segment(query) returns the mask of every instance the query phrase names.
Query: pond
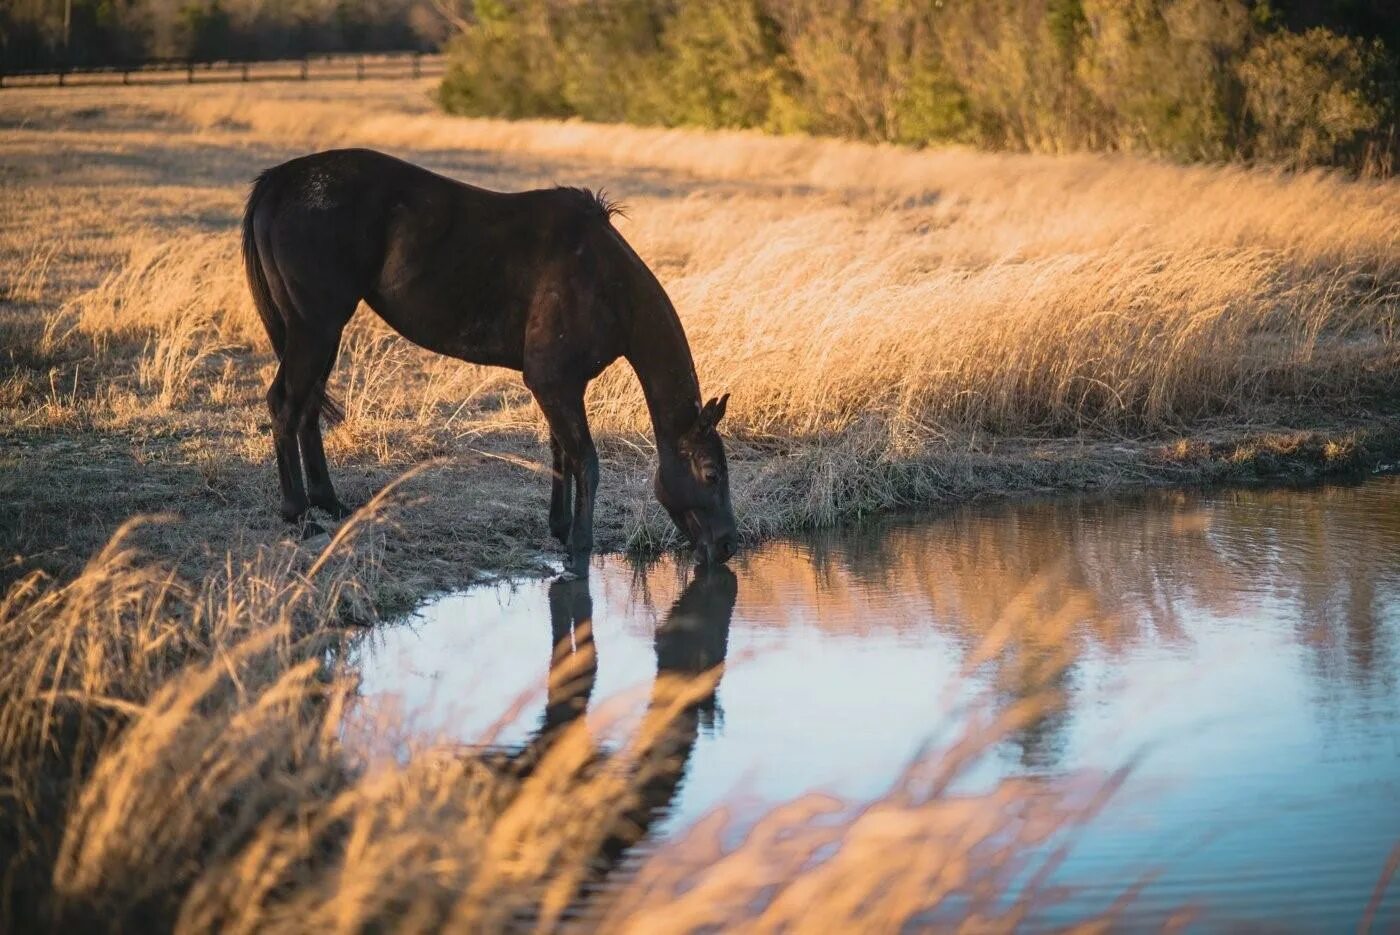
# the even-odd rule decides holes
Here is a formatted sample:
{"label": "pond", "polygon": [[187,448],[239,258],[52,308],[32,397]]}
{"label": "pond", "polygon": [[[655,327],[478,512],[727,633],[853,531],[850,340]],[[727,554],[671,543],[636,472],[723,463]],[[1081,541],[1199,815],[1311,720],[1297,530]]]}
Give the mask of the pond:
{"label": "pond", "polygon": [[[1012,777],[1102,776],[1131,763],[1126,780],[1078,832],[1054,879],[1066,898],[1037,918],[1052,925],[1102,910],[1135,885],[1128,921],[1158,923],[1185,906],[1203,931],[1253,925],[1307,931],[1355,929],[1369,910],[1389,856],[1400,841],[1400,477],[1372,477],[1363,483],[1294,490],[1153,491],[1129,496],[1061,498],[966,507],[940,516],[757,547],[718,573],[698,574],[674,559],[640,566],[616,555],[598,559],[589,584],[530,580],[498,583],[435,599],[404,625],[383,628],[358,650],[363,696],[399,707],[422,734],[519,746],[575,716],[603,718],[621,735],[644,707],[657,670],[694,672],[725,661],[720,682],[692,711],[676,773],[652,802],[648,841],[665,842],[724,804],[735,836],[776,805],[816,789],[853,801],[884,794],[921,751],[966,729],[972,699],[1003,707],[1029,695],[1054,699],[996,741],[959,779],[954,793],[971,795]],[[1399,881],[1371,908],[1379,931],[1400,923]],[[547,691],[551,661],[580,660],[574,678]],[[1001,649],[977,665],[990,640]]]}

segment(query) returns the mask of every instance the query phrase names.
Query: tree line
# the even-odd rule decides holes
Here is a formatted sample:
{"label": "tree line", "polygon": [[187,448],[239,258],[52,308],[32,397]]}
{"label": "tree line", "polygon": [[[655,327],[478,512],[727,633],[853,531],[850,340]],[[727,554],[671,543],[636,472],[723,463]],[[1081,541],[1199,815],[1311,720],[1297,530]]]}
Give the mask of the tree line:
{"label": "tree line", "polygon": [[687,0],[476,0],[462,9],[440,98],[447,111],[474,115],[571,117],[645,124],[753,128],[918,145],[955,142],[995,149],[1046,152],[1101,150],[1142,152],[1185,161],[1254,160],[1293,166],[1338,165],[1365,172],[1387,174],[1395,153],[1400,6],[1388,0]]}
{"label": "tree line", "polygon": [[9,69],[136,63],[161,58],[197,60],[283,58],[323,52],[347,51],[428,50],[438,48],[447,33],[446,22],[427,0],[0,0],[0,61]]}

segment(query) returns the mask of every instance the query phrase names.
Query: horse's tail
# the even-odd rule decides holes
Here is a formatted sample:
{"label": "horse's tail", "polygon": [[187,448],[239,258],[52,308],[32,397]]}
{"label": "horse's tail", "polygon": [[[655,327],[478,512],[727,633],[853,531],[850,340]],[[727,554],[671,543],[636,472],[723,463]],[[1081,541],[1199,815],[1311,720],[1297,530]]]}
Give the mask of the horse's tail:
{"label": "horse's tail", "polygon": [[[246,276],[255,307],[268,335],[272,347],[280,362],[286,346],[286,322],[272,295],[263,261],[257,246],[254,231],[255,213],[270,184],[268,173],[264,172],[255,180],[245,208],[242,227],[242,252]],[[320,413],[327,427],[335,427],[345,420],[344,408],[326,389],[322,383]]]}
{"label": "horse's tail", "polygon": [[286,325],[282,315],[273,298],[256,242],[254,231],[254,219],[258,206],[269,186],[268,173],[264,172],[255,180],[245,208],[242,227],[242,252],[246,276],[255,307],[264,326],[274,351],[280,360],[286,344]]}

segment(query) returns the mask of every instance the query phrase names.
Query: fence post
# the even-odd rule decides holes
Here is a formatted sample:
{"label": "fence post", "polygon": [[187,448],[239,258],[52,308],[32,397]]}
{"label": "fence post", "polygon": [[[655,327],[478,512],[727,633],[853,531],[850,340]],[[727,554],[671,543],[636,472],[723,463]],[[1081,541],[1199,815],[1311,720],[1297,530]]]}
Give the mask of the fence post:
{"label": "fence post", "polygon": [[241,68],[241,81],[245,83],[249,81],[249,66],[247,62],[243,62]]}
{"label": "fence post", "polygon": [[130,70],[126,68],[123,68],[122,73],[122,81],[123,85],[129,85],[130,81]]}
{"label": "fence post", "polygon": [[357,56],[356,65],[356,80],[359,81],[364,79],[364,58],[362,54]]}
{"label": "fence post", "polygon": [[415,51],[412,55],[412,76],[416,79],[421,77],[421,53]]}
{"label": "fence post", "polygon": [[65,84],[65,74],[66,66],[60,65],[58,71],[58,86],[62,88]]}
{"label": "fence post", "polygon": [[304,81],[308,79],[308,58],[303,57],[300,64],[300,79]]}
{"label": "fence post", "polygon": [[195,66],[193,60],[190,60],[187,64],[187,83],[192,84],[194,81],[194,70]]}

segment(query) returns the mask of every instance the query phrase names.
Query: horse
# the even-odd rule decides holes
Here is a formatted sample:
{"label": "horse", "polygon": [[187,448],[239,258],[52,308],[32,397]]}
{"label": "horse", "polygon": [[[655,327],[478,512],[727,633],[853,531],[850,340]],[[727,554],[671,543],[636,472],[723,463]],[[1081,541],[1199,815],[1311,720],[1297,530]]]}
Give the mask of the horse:
{"label": "horse", "polygon": [[280,363],[267,393],[284,519],[304,525],[313,506],[340,520],[352,512],[335,494],[322,444],[321,421],[334,426],[344,414],[325,386],[337,357],[342,331],[362,301],[403,337],[424,349],[473,363],[518,370],[548,422],[552,458],[549,529],[566,549],[565,576],[587,576],[600,465],[584,407],[586,385],[619,357],[626,358],[642,385],[657,448],[653,493],[704,564],[724,563],[738,547],[724,447],[717,427],[726,410],[728,394],[703,402],[684,328],[660,282],[611,223],[621,209],[601,193],[571,186],[506,193],[475,187],[370,149],[340,149],[296,158],[263,171],[252,185],[242,222],[242,253],[250,293]]}

